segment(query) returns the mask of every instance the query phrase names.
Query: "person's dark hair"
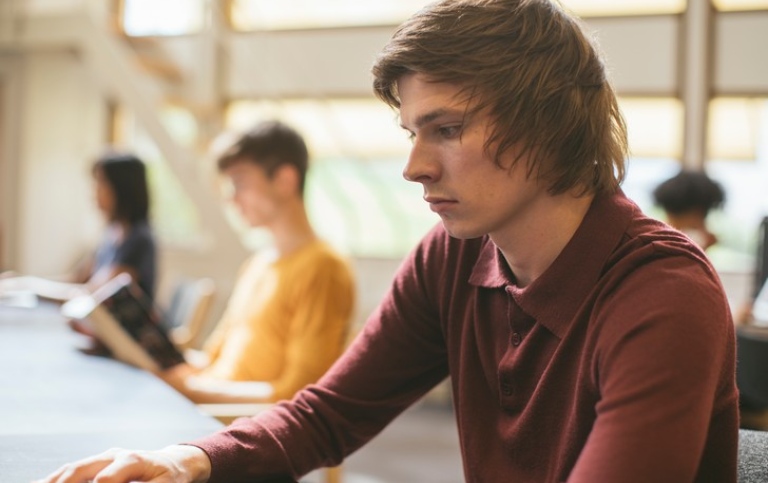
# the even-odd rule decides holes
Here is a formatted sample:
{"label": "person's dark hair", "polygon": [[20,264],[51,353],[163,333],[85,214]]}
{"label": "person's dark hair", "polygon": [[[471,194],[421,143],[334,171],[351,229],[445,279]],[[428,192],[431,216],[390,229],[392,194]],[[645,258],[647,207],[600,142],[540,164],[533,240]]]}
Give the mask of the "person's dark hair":
{"label": "person's dark hair", "polygon": [[236,163],[247,161],[262,167],[270,178],[281,165],[288,165],[295,167],[299,175],[299,194],[303,193],[308,165],[308,151],[305,143],[301,135],[291,127],[279,121],[262,121],[241,136],[237,141],[219,156],[217,164],[219,171],[223,171]]}
{"label": "person's dark hair", "polygon": [[677,215],[695,210],[701,211],[705,215],[711,210],[722,205],[725,200],[725,193],[720,184],[710,178],[704,171],[681,170],[678,174],[660,184],[653,192],[653,197],[656,203],[668,213]]}
{"label": "person's dark hair", "polygon": [[[624,178],[627,149],[626,128],[613,90],[606,77],[606,69],[598,52],[576,19],[550,0],[446,0],[426,7],[401,25],[378,57],[373,68],[374,90],[377,96],[392,107],[399,108],[397,82],[404,74],[419,73],[434,81],[459,85],[474,104],[473,112],[488,108],[494,122],[493,131],[486,144],[487,151],[493,149],[498,164],[501,154],[519,143],[523,148],[515,163],[525,154],[530,155],[529,176],[535,174],[550,183],[549,192],[555,195],[576,188],[586,193],[614,192]],[[546,167],[541,161],[550,156],[555,164]]]}
{"label": "person's dark hair", "polygon": [[94,162],[91,170],[95,173],[99,173],[108,184],[114,193],[115,201],[114,211],[111,215],[113,221],[123,221],[132,224],[142,221],[147,221],[149,209],[149,197],[145,164],[137,157],[131,154],[111,152],[103,155]]}

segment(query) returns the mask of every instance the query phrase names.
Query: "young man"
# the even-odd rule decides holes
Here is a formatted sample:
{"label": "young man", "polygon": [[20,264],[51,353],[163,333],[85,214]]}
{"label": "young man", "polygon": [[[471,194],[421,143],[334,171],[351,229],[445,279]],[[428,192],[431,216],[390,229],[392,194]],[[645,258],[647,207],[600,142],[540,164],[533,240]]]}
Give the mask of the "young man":
{"label": "young man", "polygon": [[113,483],[131,480],[235,482],[283,474],[295,477],[323,465],[334,465],[366,442],[446,376],[451,378],[467,482],[735,482],[738,415],[734,373],[734,337],[728,304],[716,274],[701,251],[682,235],[643,215],[618,187],[624,172],[626,133],[604,66],[576,21],[549,0],[449,0],[427,7],[400,27],[374,66],[376,94],[400,110],[401,125],[412,135],[413,147],[403,175],[423,185],[425,200],[443,221],[408,256],[381,304],[352,346],[321,381],[269,413],[236,422],[227,430],[197,441],[148,454],[108,453],[82,462],[49,482],[78,482],[103,470]]}
{"label": "young man", "polygon": [[240,402],[272,402],[290,398],[305,385],[316,382],[343,351],[354,304],[354,281],[347,264],[326,244],[317,238],[307,218],[303,196],[308,154],[304,141],[296,131],[280,122],[262,122],[246,133],[218,158],[218,170],[232,183],[234,203],[249,226],[266,228],[272,235],[273,247],[261,252],[246,262],[242,269],[222,319],[204,347],[205,358],[199,368],[184,363],[160,374],[168,383],[197,403]]}

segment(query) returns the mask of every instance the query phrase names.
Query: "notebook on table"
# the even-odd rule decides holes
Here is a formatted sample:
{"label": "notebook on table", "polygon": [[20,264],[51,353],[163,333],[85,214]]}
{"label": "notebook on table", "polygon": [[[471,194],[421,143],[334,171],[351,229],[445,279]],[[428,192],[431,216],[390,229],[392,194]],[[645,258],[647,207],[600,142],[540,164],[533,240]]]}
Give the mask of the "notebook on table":
{"label": "notebook on table", "polygon": [[146,295],[133,283],[130,275],[124,273],[117,276],[91,294],[74,298],[62,305],[61,312],[65,317],[83,322],[101,343],[105,345],[116,359],[146,370],[154,372],[172,367],[184,361],[183,355],[175,346],[161,325],[159,312]]}

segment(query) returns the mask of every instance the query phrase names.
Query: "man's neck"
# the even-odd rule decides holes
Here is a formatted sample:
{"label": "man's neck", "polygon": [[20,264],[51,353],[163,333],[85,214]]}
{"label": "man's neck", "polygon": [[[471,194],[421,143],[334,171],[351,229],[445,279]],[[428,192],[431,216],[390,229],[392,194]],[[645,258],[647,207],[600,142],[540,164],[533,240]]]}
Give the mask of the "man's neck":
{"label": "man's neck", "polygon": [[499,248],[514,276],[519,287],[524,287],[529,285],[545,272],[565,247],[581,224],[592,202],[593,195],[578,197],[571,194],[556,195],[539,199],[537,209],[529,211],[527,220],[523,220],[505,233],[491,235],[491,238]]}
{"label": "man's neck", "polygon": [[288,255],[315,241],[317,237],[308,219],[303,200],[297,200],[294,202],[290,203],[285,206],[281,216],[277,219],[268,227],[272,235],[275,247],[280,257]]}

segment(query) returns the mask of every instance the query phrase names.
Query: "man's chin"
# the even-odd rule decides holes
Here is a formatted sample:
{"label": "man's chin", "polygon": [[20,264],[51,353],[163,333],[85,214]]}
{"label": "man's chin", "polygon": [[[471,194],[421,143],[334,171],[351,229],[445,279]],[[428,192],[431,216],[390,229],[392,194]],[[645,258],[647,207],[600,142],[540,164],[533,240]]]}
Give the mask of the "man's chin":
{"label": "man's chin", "polygon": [[480,230],[465,226],[462,226],[454,222],[443,220],[443,226],[447,233],[452,237],[458,239],[471,239],[480,237],[485,234]]}

